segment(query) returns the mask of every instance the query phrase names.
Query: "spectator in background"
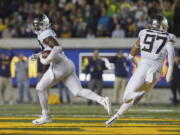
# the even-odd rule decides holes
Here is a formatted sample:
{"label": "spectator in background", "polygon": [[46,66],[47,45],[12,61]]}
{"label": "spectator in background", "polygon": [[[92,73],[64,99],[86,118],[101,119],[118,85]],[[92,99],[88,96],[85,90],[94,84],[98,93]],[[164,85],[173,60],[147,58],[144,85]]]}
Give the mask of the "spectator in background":
{"label": "spectator in background", "polygon": [[180,0],[178,1],[177,2],[174,15],[174,25],[175,31],[175,35],[179,37],[180,35],[180,14],[179,16],[180,10]]}
{"label": "spectator in background", "polygon": [[61,31],[60,24],[56,23],[54,23],[52,27],[54,31],[56,34],[57,38],[61,37]]}
{"label": "spectator in background", "polygon": [[135,21],[134,19],[133,21],[133,18],[129,16],[127,19],[126,30],[127,31],[126,36],[129,37],[133,37],[137,36],[137,27]]}
{"label": "spectator in background", "polygon": [[148,15],[151,19],[152,18],[158,14],[160,13],[159,4],[157,0],[151,0],[153,1],[148,1]]}
{"label": "spectator in background", "polygon": [[180,96],[180,56],[177,56],[175,59],[175,61],[173,73],[171,83],[171,90],[173,95],[173,99],[172,100],[174,105],[177,105],[178,103],[177,95],[178,91]]}
{"label": "spectator in background", "polygon": [[107,10],[107,14],[110,18],[111,17],[118,12],[120,4],[119,1],[115,0],[106,0],[107,8],[108,6]]}
{"label": "spectator in background", "polygon": [[115,30],[113,30],[112,34],[112,38],[124,38],[125,36],[125,31],[122,29],[120,24],[118,24],[115,26]]}
{"label": "spectator in background", "polygon": [[144,16],[145,20],[147,18],[147,14],[148,10],[146,5],[145,4],[143,0],[137,0],[134,5],[131,9],[131,13],[132,11],[136,21],[140,19],[141,16]]}
{"label": "spectator in background", "polygon": [[86,37],[87,25],[85,22],[82,22],[78,23],[78,25],[76,31],[76,36],[78,37],[82,37],[80,38],[85,37]]}
{"label": "spectator in background", "polygon": [[68,38],[72,37],[71,26],[71,25],[68,20],[66,16],[63,16],[62,19],[62,24],[61,25],[62,29],[61,34],[61,38]]}
{"label": "spectator in background", "polygon": [[37,36],[33,33],[32,28],[32,17],[28,16],[25,24],[26,33],[26,37],[30,38],[35,37]]}
{"label": "spectator in background", "polygon": [[7,25],[3,23],[3,19],[0,18],[0,38],[2,33],[7,27]]}
{"label": "spectator in background", "polygon": [[160,5],[163,15],[167,18],[169,26],[169,32],[173,32],[174,24],[173,20],[174,18],[174,13],[176,6],[176,5],[178,2],[178,0],[174,0],[174,1],[171,5],[171,2],[167,0],[160,0]]}
{"label": "spectator in background", "polygon": [[14,35],[14,31],[9,25],[2,33],[2,38],[12,38]]}
{"label": "spectator in background", "polygon": [[113,28],[114,30],[116,25],[122,23],[120,21],[120,17],[116,14],[114,14],[112,18],[112,22]]}
{"label": "spectator in background", "polygon": [[20,26],[18,30],[18,34],[20,38],[24,38],[27,37],[26,32],[26,31],[25,27],[21,26]]}
{"label": "spectator in background", "polygon": [[73,35],[72,34],[69,28],[65,25],[62,27],[62,30],[60,36],[62,38],[69,38]]}
{"label": "spectator in background", "polygon": [[86,38],[89,39],[94,39],[95,38],[95,34],[91,31],[93,30],[89,30],[87,33]]}
{"label": "spectator in background", "polygon": [[10,68],[10,63],[13,57],[13,53],[11,51],[9,57],[6,53],[2,53],[0,57],[0,104],[2,104],[6,103],[6,102],[10,104],[14,104],[15,102],[14,94],[12,90],[13,90],[12,87],[11,79]]}
{"label": "spectator in background", "polygon": [[[88,72],[91,76],[91,78],[88,84],[89,89],[93,90],[91,91],[96,91],[97,94],[100,95],[102,94],[103,82],[103,77],[102,79],[103,72],[106,68],[105,63],[103,60],[102,61],[99,55],[99,50],[97,49],[96,48],[93,52],[93,54],[92,58],[89,59],[89,62],[86,69],[86,74],[88,74]],[[91,105],[92,103],[93,102],[89,100],[88,103],[88,105]]]}
{"label": "spectator in background", "polygon": [[17,84],[19,91],[19,96],[18,103],[24,103],[24,94],[25,92],[29,101],[30,104],[32,101],[31,91],[30,91],[29,87],[29,83],[28,68],[28,63],[25,59],[23,54],[19,54],[18,56],[19,60],[16,64],[16,72],[15,72],[16,74]]}
{"label": "spectator in background", "polygon": [[[144,20],[147,22],[149,18],[161,13],[161,9],[163,10],[163,14],[167,17],[170,22],[170,26],[173,25],[175,29],[174,29],[178,37],[180,32],[180,29],[177,29],[180,27],[179,18],[179,3],[173,4],[172,5],[172,1],[177,2],[180,0],[163,0],[160,9],[159,6],[159,0],[119,0],[82,0],[65,0],[39,1],[24,1],[26,0],[19,1],[15,0],[7,1],[1,1],[0,8],[0,14],[2,21],[0,19],[0,33],[3,33],[3,38],[6,37],[13,38],[19,37],[35,37],[35,36],[31,29],[32,19],[34,17],[40,13],[44,13],[49,16],[53,23],[59,25],[52,26],[55,30],[57,34],[57,37],[60,37],[62,31],[67,30],[71,32],[71,36],[64,36],[69,38],[72,37],[85,37],[89,31],[89,27],[98,37],[111,37],[111,32],[115,29],[115,25],[121,23],[122,27],[126,32],[126,37],[133,37],[137,31],[135,30],[136,26],[140,20],[141,16],[144,16]],[[133,23],[129,24],[128,21],[129,17],[132,17]],[[114,20],[114,15],[118,16],[121,20]],[[24,27],[26,32],[25,36],[24,35]],[[130,25],[130,29],[125,27]],[[113,24],[110,24],[112,20]],[[174,6],[176,7],[174,11]],[[172,28],[169,29],[172,31]]]}
{"label": "spectator in background", "polygon": [[87,27],[93,29],[94,31],[95,27],[95,23],[94,16],[94,12],[91,5],[89,4],[88,3],[85,7],[84,17],[86,24],[87,22]]}
{"label": "spectator in background", "polygon": [[130,15],[131,17],[132,13],[130,9],[131,9],[133,4],[132,4],[129,2],[124,0],[124,1],[121,2],[120,7],[120,12],[118,13],[121,18],[121,20],[126,20]]}
{"label": "spectator in background", "polygon": [[69,104],[71,103],[71,99],[69,91],[69,89],[61,82],[57,84],[58,89],[59,88],[60,102],[63,103],[64,103],[64,97],[63,99],[64,95],[65,94],[67,101],[68,105]]}
{"label": "spectator in background", "polygon": [[101,10],[101,16],[98,21],[97,32],[97,36],[101,37],[105,36],[109,36],[110,34],[110,29],[111,25],[110,20],[111,22],[110,17],[109,18],[106,14],[106,9],[105,8]]}
{"label": "spectator in background", "polygon": [[115,79],[114,86],[113,95],[114,103],[117,103],[115,104],[119,103],[120,98],[122,101],[122,96],[124,92],[127,79],[128,75],[128,71],[127,70],[128,66],[130,66],[130,64],[124,56],[123,52],[120,50],[114,57],[110,58],[110,62],[113,63],[114,63],[115,69],[114,68],[115,72],[114,70],[115,74]]}
{"label": "spectator in background", "polygon": [[141,16],[138,22],[137,23],[138,31],[139,31],[147,27],[147,22],[144,17],[145,16]]}

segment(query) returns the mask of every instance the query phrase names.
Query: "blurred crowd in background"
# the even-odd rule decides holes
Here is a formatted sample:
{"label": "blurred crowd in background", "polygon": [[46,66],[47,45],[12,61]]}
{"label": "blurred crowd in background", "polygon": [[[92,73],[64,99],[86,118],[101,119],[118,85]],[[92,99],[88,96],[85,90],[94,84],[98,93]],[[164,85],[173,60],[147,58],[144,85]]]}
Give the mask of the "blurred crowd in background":
{"label": "blurred crowd in background", "polygon": [[167,17],[169,24],[169,31],[176,34],[176,36],[180,36],[180,16],[177,14],[180,13],[180,0],[17,0],[0,0],[0,38],[28,38],[35,37],[32,31],[32,22],[34,17],[41,13],[45,13],[51,20],[52,24],[52,28],[56,31],[57,37],[64,38],[77,38],[81,37],[86,38],[105,37],[120,38],[129,37],[133,37],[137,36],[140,30],[147,27],[150,18],[158,14],[162,14]]}

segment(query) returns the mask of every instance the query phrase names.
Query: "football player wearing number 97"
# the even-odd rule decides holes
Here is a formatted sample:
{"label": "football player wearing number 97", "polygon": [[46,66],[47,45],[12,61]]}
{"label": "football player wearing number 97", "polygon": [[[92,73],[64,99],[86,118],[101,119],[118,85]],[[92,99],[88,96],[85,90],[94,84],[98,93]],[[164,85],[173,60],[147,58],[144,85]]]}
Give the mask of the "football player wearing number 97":
{"label": "football player wearing number 97", "polygon": [[50,23],[49,19],[46,15],[42,14],[35,18],[33,22],[33,30],[37,35],[37,39],[38,37],[39,44],[43,52],[48,51],[46,50],[51,50],[49,55],[46,58],[41,55],[44,53],[33,54],[31,57],[32,60],[36,59],[39,57],[42,64],[50,64],[50,66],[48,70],[44,74],[40,81],[38,83],[36,87],[37,93],[39,98],[42,111],[42,115],[39,119],[33,120],[33,124],[42,124],[51,122],[50,113],[48,107],[48,95],[47,90],[56,84],[60,81],[62,81],[66,86],[71,91],[73,95],[83,97],[90,100],[93,100],[104,106],[104,107],[110,115],[111,113],[111,106],[108,97],[102,97],[100,96],[88,89],[83,89],[77,76],[76,75],[74,66],[73,62],[64,55],[63,50],[61,46],[57,41],[56,39],[56,35],[52,29],[50,27]]}
{"label": "football player wearing number 97", "polygon": [[[168,83],[171,79],[172,71],[173,73],[174,58],[175,52],[174,54],[175,35],[172,34],[167,32],[168,28],[168,23],[167,19],[163,16],[157,15],[159,16],[154,17],[151,21],[149,29],[144,29],[139,32],[139,36],[136,42],[132,48],[128,58],[132,60],[132,61],[137,67],[137,69],[130,79],[126,87],[123,100],[123,103],[115,115],[113,116],[107,121],[105,123],[106,126],[109,126],[119,118],[126,112],[127,112],[129,108],[139,101],[147,92],[153,88],[156,83],[157,80],[160,76],[162,69],[163,63],[167,56],[169,65],[168,70],[166,76],[166,80]],[[138,64],[137,62],[134,58],[140,51],[141,56],[141,60]]]}

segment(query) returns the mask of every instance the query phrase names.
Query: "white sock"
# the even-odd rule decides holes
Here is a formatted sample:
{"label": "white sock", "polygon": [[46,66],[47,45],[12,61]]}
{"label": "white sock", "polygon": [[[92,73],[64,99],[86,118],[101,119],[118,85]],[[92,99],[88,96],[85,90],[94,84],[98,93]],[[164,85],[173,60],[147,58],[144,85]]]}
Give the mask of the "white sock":
{"label": "white sock", "polygon": [[129,108],[133,105],[133,102],[129,102],[131,103],[123,103],[117,113],[119,116],[120,117],[125,113],[127,112]]}
{"label": "white sock", "polygon": [[79,96],[83,97],[87,99],[95,101],[102,105],[104,105],[103,102],[102,98],[103,99],[105,99],[101,96],[100,96],[94,92],[88,89],[84,89],[79,92]]}
{"label": "white sock", "polygon": [[41,107],[42,111],[42,116],[47,116],[49,114],[48,105],[48,95],[47,91],[43,90],[45,91],[38,91],[38,94]]}

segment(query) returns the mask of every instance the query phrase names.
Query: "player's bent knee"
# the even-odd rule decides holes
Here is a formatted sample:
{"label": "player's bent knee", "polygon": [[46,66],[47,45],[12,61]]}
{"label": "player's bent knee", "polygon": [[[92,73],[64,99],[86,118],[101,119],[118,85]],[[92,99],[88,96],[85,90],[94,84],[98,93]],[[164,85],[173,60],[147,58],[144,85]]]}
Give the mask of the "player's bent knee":
{"label": "player's bent knee", "polygon": [[124,103],[129,103],[133,101],[133,99],[125,98],[123,100]]}
{"label": "player's bent knee", "polygon": [[126,94],[123,99],[124,104],[125,103],[129,103],[133,101],[133,98],[129,96],[128,95],[130,94]]}
{"label": "player's bent knee", "polygon": [[77,97],[80,95],[77,93],[73,93],[74,96]]}
{"label": "player's bent knee", "polygon": [[79,90],[79,91],[75,93],[75,96],[79,97],[83,97],[84,96],[83,92],[84,94],[83,90]]}
{"label": "player's bent knee", "polygon": [[72,90],[72,94],[76,97],[79,96],[79,92],[73,91]]}
{"label": "player's bent knee", "polygon": [[36,90],[37,91],[43,91],[45,89],[43,88],[39,85],[37,83]]}

